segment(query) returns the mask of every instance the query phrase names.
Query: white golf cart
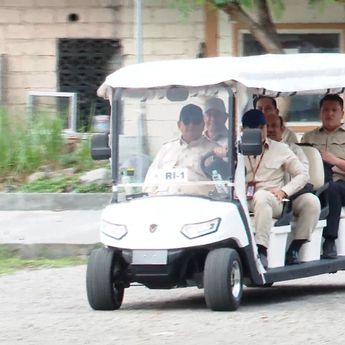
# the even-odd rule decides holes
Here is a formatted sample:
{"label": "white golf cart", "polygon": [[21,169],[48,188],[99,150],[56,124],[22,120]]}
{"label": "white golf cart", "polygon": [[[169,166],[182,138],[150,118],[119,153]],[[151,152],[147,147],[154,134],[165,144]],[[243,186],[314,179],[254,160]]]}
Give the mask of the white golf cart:
{"label": "white golf cart", "polygon": [[[244,156],[261,153],[260,133],[257,129],[240,132],[240,119],[244,111],[252,107],[253,95],[290,96],[306,94],[342,93],[345,88],[345,54],[297,54],[293,55],[267,55],[247,57],[225,57],[143,63],[125,67],[108,76],[99,90],[100,95],[111,100],[111,132],[93,136],[92,153],[93,159],[110,159],[113,184],[113,199],[102,214],[100,234],[104,247],[94,250],[89,257],[86,282],[89,304],[95,310],[112,310],[120,308],[126,288],[135,282],[153,289],[164,289],[192,286],[203,287],[207,306],[213,310],[236,310],[241,301],[244,286],[271,286],[274,282],[345,270],[345,251],[342,230],[337,243],[339,258],[332,260],[320,260],[322,233],[328,211],[327,200],[327,188],[323,184],[323,169],[319,153],[312,147],[304,148],[310,160],[310,173],[315,192],[320,198],[322,208],[320,219],[310,242],[306,243],[300,253],[302,264],[285,266],[284,259],[294,225],[288,202],[280,219],[273,219],[268,252],[268,269],[264,269],[258,257],[255,241],[255,232],[246,202]],[[214,96],[221,97],[227,106],[228,115],[228,156],[225,162],[205,158],[200,163],[209,180],[188,181],[188,168],[155,169],[155,179],[144,182],[149,157],[153,158],[162,144],[179,136],[176,124],[180,110],[185,104],[192,103],[202,106],[206,98]],[[148,188],[167,185],[166,190],[175,192],[147,193]],[[200,186],[200,193],[182,193],[188,186]],[[207,185],[210,193],[202,193]]]}

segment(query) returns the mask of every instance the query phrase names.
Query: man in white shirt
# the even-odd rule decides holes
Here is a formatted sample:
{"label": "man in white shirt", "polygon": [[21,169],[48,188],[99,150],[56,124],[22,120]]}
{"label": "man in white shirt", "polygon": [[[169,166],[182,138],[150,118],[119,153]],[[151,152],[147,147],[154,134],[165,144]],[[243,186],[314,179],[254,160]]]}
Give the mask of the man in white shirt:
{"label": "man in white shirt", "polygon": [[[261,111],[253,109],[245,113],[242,118],[242,128],[259,128],[261,131],[263,147],[263,153],[259,156],[245,156],[247,195],[249,209],[254,212],[254,219],[256,235],[255,235],[259,256],[264,267],[267,267],[267,249],[269,244],[269,240],[272,218],[276,218],[280,216],[283,208],[283,199],[289,197],[302,189],[309,180],[309,176],[302,164],[296,156],[287,145],[267,138],[267,123],[264,115]],[[291,177],[290,181],[286,182],[285,177],[288,173]]]}
{"label": "man in white shirt", "polygon": [[211,183],[207,184],[169,183],[165,183],[161,181],[157,181],[155,177],[158,171],[180,168],[185,168],[187,175],[187,182],[208,181],[209,179],[202,170],[200,163],[203,156],[208,152],[212,150],[219,145],[210,141],[202,135],[204,128],[204,123],[202,110],[199,106],[192,104],[188,104],[181,109],[179,120],[177,124],[181,133],[181,137],[164,144],[154,159],[148,171],[145,179],[143,191],[152,195],[159,194],[187,194],[206,195],[215,188]]}

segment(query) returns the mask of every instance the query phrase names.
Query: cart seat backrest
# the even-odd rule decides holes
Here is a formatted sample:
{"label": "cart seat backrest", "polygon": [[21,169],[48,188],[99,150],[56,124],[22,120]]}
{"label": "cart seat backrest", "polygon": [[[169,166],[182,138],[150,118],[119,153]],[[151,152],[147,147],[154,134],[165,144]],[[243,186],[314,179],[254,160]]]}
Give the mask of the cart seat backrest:
{"label": "cart seat backrest", "polygon": [[318,189],[324,185],[324,171],[322,159],[319,151],[315,148],[311,146],[300,145],[301,149],[302,148],[309,161],[309,169],[310,181],[313,185],[315,190],[317,190]]}

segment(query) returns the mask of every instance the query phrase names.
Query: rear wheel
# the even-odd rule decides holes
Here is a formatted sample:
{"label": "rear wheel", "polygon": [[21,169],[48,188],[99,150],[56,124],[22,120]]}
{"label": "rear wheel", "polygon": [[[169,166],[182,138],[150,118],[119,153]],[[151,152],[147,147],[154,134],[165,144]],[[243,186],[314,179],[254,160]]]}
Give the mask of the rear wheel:
{"label": "rear wheel", "polygon": [[243,276],[241,260],[236,250],[228,248],[221,248],[210,251],[206,259],[204,273],[204,291],[206,303],[210,309],[218,311],[231,311],[236,310],[239,306],[242,298],[243,290]]}
{"label": "rear wheel", "polygon": [[86,277],[86,284],[88,300],[91,307],[96,310],[112,310],[119,309],[121,306],[124,294],[124,284],[119,277],[121,277],[122,263],[120,259],[111,248],[99,248],[94,250],[93,250],[89,258],[88,263]]}

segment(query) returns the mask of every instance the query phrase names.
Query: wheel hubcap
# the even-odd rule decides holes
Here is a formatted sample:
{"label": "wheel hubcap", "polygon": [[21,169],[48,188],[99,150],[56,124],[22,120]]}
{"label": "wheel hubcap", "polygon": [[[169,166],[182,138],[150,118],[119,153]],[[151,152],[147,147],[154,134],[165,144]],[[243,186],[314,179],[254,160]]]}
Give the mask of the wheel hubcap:
{"label": "wheel hubcap", "polygon": [[232,294],[235,298],[238,298],[240,296],[241,290],[241,275],[239,263],[236,261],[234,261],[232,265],[232,268],[230,278],[230,282],[231,286]]}

